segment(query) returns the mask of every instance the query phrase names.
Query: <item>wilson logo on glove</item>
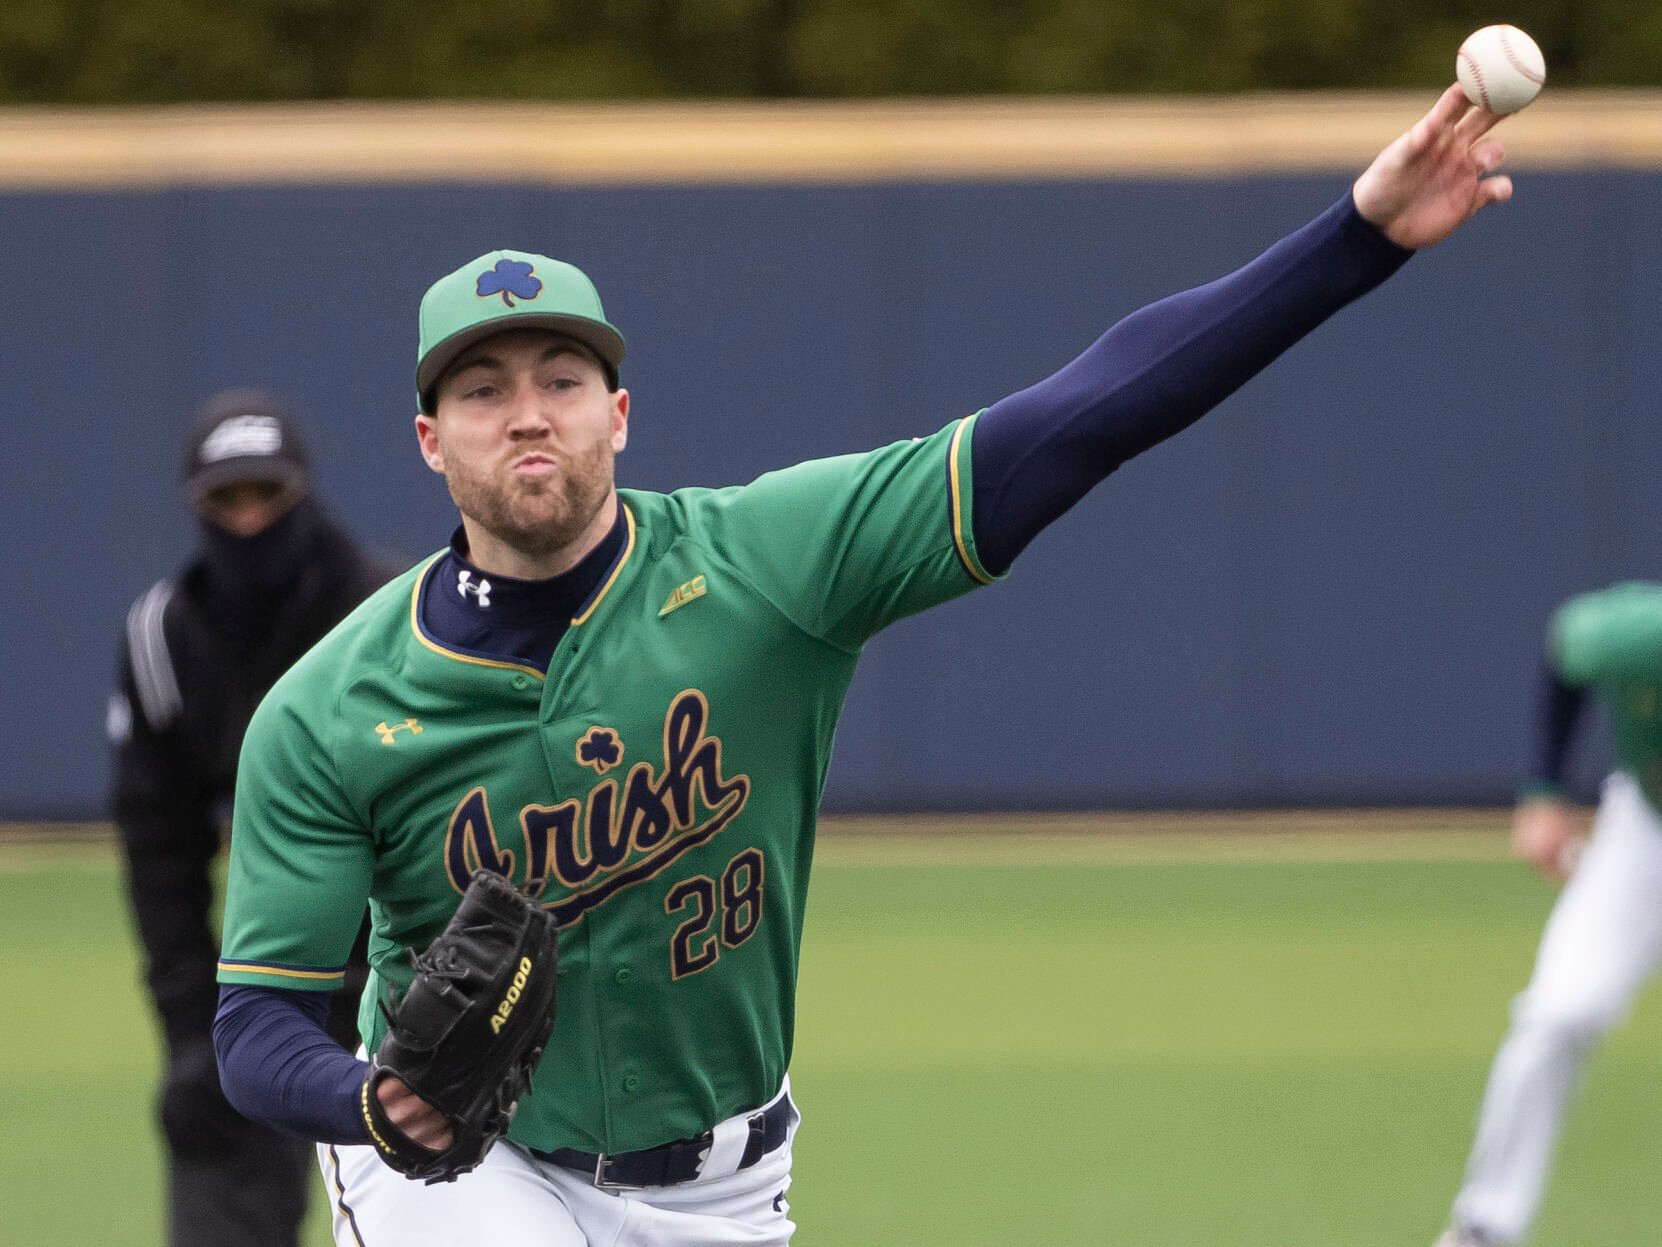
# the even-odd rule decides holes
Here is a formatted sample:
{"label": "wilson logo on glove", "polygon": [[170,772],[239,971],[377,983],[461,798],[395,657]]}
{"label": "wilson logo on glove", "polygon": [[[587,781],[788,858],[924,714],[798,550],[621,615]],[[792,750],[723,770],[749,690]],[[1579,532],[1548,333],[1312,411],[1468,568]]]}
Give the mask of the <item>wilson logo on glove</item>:
{"label": "wilson logo on glove", "polygon": [[499,1033],[511,1014],[515,1005],[520,999],[533,967],[529,958],[522,958],[519,964],[519,969],[491,1021],[492,1033]]}

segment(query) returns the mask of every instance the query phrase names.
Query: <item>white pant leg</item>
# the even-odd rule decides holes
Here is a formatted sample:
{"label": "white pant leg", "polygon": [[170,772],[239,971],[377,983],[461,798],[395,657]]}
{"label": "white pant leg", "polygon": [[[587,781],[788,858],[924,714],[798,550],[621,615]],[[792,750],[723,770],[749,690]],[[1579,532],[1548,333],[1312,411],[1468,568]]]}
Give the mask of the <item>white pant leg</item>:
{"label": "white pant leg", "polygon": [[620,1192],[596,1188],[588,1176],[534,1158],[517,1146],[499,1142],[480,1165],[454,1182],[429,1185],[409,1180],[386,1165],[372,1146],[319,1146],[318,1152],[331,1205],[336,1247],[451,1247],[481,1243],[494,1247],[786,1247],[794,1230],[785,1196],[790,1184],[791,1152],[798,1121],[794,1114],[784,1144],[749,1168],[719,1178]]}
{"label": "white pant leg", "polygon": [[1547,921],[1530,984],[1513,1004],[1511,1025],[1492,1067],[1464,1183],[1454,1205],[1454,1219],[1507,1243],[1523,1239],[1537,1213],[1563,1120],[1580,1068],[1600,1038],[1624,1017],[1635,995],[1662,959],[1662,819],[1627,774],[1619,772],[1607,779],[1588,846]]}
{"label": "white pant leg", "polygon": [[[480,1166],[451,1183],[428,1184],[410,1180],[384,1163],[371,1145],[317,1147],[332,1212],[334,1241],[338,1247],[450,1247],[478,1243],[499,1247],[590,1247],[590,1238],[581,1230],[564,1200],[537,1165],[516,1148],[499,1144],[491,1149]],[[603,1247],[610,1241],[595,1239]]]}

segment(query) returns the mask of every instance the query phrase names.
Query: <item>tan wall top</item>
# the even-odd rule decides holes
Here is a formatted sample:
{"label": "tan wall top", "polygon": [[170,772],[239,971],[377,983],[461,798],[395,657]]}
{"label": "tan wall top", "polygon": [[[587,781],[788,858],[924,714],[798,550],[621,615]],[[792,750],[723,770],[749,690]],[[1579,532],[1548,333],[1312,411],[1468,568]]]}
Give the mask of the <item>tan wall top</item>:
{"label": "tan wall top", "polygon": [[[1107,98],[857,102],[580,104],[335,103],[74,110],[0,109],[0,190],[50,190],[279,183],[524,183],[538,185],[891,182],[916,180],[1214,176],[1356,170],[1431,103],[1434,92],[1359,94],[1273,94],[1220,98]],[[1513,168],[1662,168],[1662,92],[1551,92],[1542,100],[1501,128]]]}

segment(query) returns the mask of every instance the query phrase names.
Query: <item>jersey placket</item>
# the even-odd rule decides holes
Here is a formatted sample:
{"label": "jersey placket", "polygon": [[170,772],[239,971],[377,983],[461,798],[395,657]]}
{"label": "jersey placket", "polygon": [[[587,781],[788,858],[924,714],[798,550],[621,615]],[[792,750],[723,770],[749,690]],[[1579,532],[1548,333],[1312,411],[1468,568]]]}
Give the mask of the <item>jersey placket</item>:
{"label": "jersey placket", "polygon": [[[574,774],[577,743],[585,726],[600,712],[585,684],[586,669],[583,658],[588,638],[585,628],[593,617],[585,614],[564,633],[551,655],[539,707],[538,727],[552,804],[574,799],[586,815],[590,785]],[[580,990],[587,996],[585,1005],[598,1030],[589,1040],[605,1140],[615,1137],[616,1096],[626,1086],[639,1087],[637,1072],[613,1067],[613,1044],[607,1042],[614,1003],[605,991],[611,979],[604,939],[596,939],[595,914],[584,914],[564,934],[565,948],[572,952],[578,973],[561,972],[561,992]],[[633,546],[623,554],[623,561],[600,591],[607,598],[594,608],[597,612],[616,604],[626,591],[621,584]]]}

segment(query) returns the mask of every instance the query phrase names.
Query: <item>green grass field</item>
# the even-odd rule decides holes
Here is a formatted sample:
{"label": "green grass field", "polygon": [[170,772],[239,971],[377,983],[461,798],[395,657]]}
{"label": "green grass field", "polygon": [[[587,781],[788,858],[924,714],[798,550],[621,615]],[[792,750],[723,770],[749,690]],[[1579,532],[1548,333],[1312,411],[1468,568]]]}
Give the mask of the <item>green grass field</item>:
{"label": "green grass field", "polygon": [[[998,836],[980,822],[970,837],[825,836],[821,844],[805,945],[793,1085],[804,1111],[792,1201],[805,1247],[1064,1244],[1429,1247],[1457,1180],[1485,1071],[1552,897],[1549,889],[1503,858],[1494,832],[1426,829],[1386,834]],[[148,1117],[157,1047],[138,985],[115,862],[106,848],[61,849],[0,841],[0,942],[6,982],[0,1105],[0,1245],[160,1243],[156,1138]],[[1656,1166],[1662,1129],[1662,1013],[1651,997],[1597,1055],[1536,1240],[1541,1244],[1654,1243],[1662,1209]],[[329,1240],[320,1208],[312,1244]]]}

